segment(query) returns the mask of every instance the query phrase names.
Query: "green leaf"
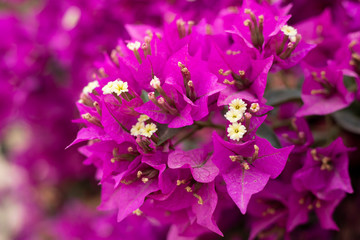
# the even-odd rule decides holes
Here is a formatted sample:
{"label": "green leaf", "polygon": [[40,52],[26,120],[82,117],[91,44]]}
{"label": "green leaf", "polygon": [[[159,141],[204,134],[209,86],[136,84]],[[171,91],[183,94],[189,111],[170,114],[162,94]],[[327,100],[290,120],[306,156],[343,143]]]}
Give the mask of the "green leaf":
{"label": "green leaf", "polygon": [[274,105],[279,105],[286,102],[295,101],[300,101],[301,99],[301,91],[297,89],[279,89],[277,90],[271,90],[265,93],[264,97],[267,99],[267,105],[276,106]]}
{"label": "green leaf", "polygon": [[180,132],[185,130],[185,129],[189,127],[177,128],[170,128],[166,127],[169,125],[165,124],[167,125],[163,124],[165,125],[159,125],[157,133],[159,137],[159,142],[156,144],[159,146],[169,139],[173,138],[176,135]]}
{"label": "green leaf", "polygon": [[333,117],[337,124],[344,129],[348,131],[356,134],[360,134],[360,116],[358,115],[357,115],[349,109],[345,109],[340,111],[339,111],[332,114]]}
{"label": "green leaf", "polygon": [[343,80],[344,84],[348,90],[352,92],[356,90],[357,88],[357,86],[356,81],[354,77],[344,75]]}
{"label": "green leaf", "polygon": [[142,90],[141,97],[141,98],[143,101],[145,103],[149,101],[148,93],[146,91]]}
{"label": "green leaf", "polygon": [[258,128],[257,132],[257,136],[267,139],[270,142],[272,146],[276,148],[280,148],[281,146],[281,145],[275,133],[270,126],[269,126],[264,123]]}

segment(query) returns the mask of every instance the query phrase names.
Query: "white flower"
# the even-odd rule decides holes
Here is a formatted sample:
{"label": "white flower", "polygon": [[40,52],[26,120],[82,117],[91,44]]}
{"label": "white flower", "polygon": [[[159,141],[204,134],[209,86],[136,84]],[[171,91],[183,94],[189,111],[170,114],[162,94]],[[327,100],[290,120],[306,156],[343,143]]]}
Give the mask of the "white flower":
{"label": "white flower", "polygon": [[154,87],[152,88],[157,89],[161,84],[160,80],[155,75],[152,80],[150,82],[151,87]]}
{"label": "white flower", "polygon": [[119,95],[124,92],[128,92],[128,83],[126,82],[124,82],[119,79],[116,80],[111,82],[109,82],[102,88],[103,94],[110,94],[115,93],[118,95]]}
{"label": "white flower", "polygon": [[141,44],[140,42],[136,41],[134,42],[130,42],[127,44],[127,48],[131,50],[131,51],[138,50],[140,48]]}
{"label": "white flower", "polygon": [[145,126],[144,122],[139,122],[134,125],[132,127],[130,131],[130,132],[132,136],[136,136],[141,135],[142,132],[145,127]]}
{"label": "white flower", "polygon": [[87,94],[92,93],[94,89],[100,86],[98,81],[91,81],[93,82],[89,82],[87,86],[84,87],[82,92],[85,94]]}
{"label": "white flower", "polygon": [[155,124],[153,123],[148,123],[150,124],[146,124],[144,128],[142,129],[141,134],[142,135],[149,138],[151,137],[153,133],[154,133],[158,130]]}
{"label": "white flower", "polygon": [[107,94],[112,94],[112,90],[113,88],[114,82],[108,82],[107,85],[105,85],[102,89],[104,95]]}
{"label": "white flower", "polygon": [[144,114],[140,115],[140,117],[138,118],[138,122],[144,122],[148,120],[149,118],[150,120],[149,116],[148,116]]}
{"label": "white flower", "polygon": [[291,42],[295,42],[296,40],[297,30],[293,27],[286,25],[284,25],[281,29],[281,30],[284,34],[284,35],[288,36]]}
{"label": "white flower", "polygon": [[138,216],[140,216],[144,213],[139,209],[137,209],[133,211],[133,215],[134,214]]}
{"label": "white flower", "polygon": [[250,107],[251,111],[254,113],[258,112],[260,109],[260,107],[258,103],[252,103]]}
{"label": "white flower", "polygon": [[243,116],[243,112],[233,109],[230,109],[225,115],[226,119],[232,123],[239,121],[242,117]]}
{"label": "white flower", "polygon": [[232,101],[229,105],[229,109],[231,110],[232,109],[239,111],[240,111],[243,115],[246,110],[247,104],[241,99],[238,98],[233,100]]}
{"label": "white flower", "polygon": [[230,125],[229,126],[227,129],[228,135],[226,136],[230,137],[230,139],[238,141],[241,139],[246,132],[246,127],[238,123],[234,123]]}
{"label": "white flower", "polygon": [[114,92],[118,95],[119,95],[124,92],[128,92],[128,83],[126,82],[124,82],[119,79],[118,79],[114,81],[113,89],[113,93]]}

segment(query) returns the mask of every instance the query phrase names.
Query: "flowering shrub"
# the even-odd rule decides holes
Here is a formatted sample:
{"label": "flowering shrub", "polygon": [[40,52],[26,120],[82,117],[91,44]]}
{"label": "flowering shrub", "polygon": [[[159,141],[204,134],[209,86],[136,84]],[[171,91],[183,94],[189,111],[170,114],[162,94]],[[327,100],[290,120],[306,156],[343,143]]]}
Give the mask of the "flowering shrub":
{"label": "flowering shrub", "polygon": [[[313,138],[307,121],[302,117],[312,115],[326,115],[347,107],[354,101],[354,93],[346,88],[342,80],[347,69],[338,67],[330,61],[321,67],[308,64],[305,58],[310,51],[318,51],[316,43],[302,37],[301,32],[289,24],[288,8],[245,0],[241,6],[222,10],[212,23],[185,21],[179,16],[164,26],[162,30],[137,28],[133,38],[125,41],[121,40],[111,54],[97,64],[98,70],[84,90],[77,105],[81,116],[78,122],[84,125],[73,143],[89,140],[87,145],[79,149],[87,158],[86,162],[97,166],[97,175],[101,185],[101,199],[100,210],[117,209],[119,222],[131,214],[141,215],[163,224],[170,224],[169,240],[181,237],[195,238],[202,234],[212,232],[222,236],[224,230],[219,228],[220,213],[234,203],[244,215],[255,194],[259,205],[247,215],[257,223],[251,233],[250,238],[270,235],[287,236],[298,226],[308,221],[308,212],[314,210],[323,229],[338,229],[332,218],[332,213],[345,194],[353,191],[349,180],[347,152],[351,150],[345,147],[340,137],[326,148],[313,148]],[[270,134],[265,134],[265,139],[259,136],[258,129],[268,125],[269,113],[279,111],[293,100],[287,97],[277,104],[276,109],[268,105],[264,95],[271,71],[275,77],[279,71],[300,65],[305,77],[301,97],[304,105],[291,105],[280,128],[275,128],[274,136],[279,135],[281,147],[276,149],[269,141]],[[293,168],[291,176],[275,180],[283,171],[287,161],[296,161],[301,167]],[[272,217],[257,220],[258,215]],[[356,57],[350,64],[356,68]],[[350,51],[356,46],[353,41]]]}
{"label": "flowering shrub", "polygon": [[[27,27],[15,14],[1,17],[0,25],[5,26],[10,38],[0,40],[0,47],[5,53],[4,63],[0,65],[3,87],[0,91],[0,125],[8,130],[1,132],[4,148],[3,154],[14,164],[21,166],[27,172],[15,171],[29,181],[16,186],[32,190],[18,194],[0,186],[0,195],[8,195],[16,199],[24,195],[29,196],[21,211],[23,215],[35,213],[37,222],[24,221],[17,234],[5,235],[21,239],[53,238],[106,239],[217,239],[221,236],[226,238],[271,239],[329,239],[333,233],[326,230],[341,230],[333,217],[337,207],[357,187],[349,170],[349,155],[355,153],[360,127],[360,21],[356,18],[360,5],[355,1],[346,0],[329,3],[306,1],[216,1],[145,1],[49,1],[28,20],[38,23]],[[94,178],[85,166],[80,168],[76,148],[85,157],[84,164],[93,166],[101,194],[93,193]],[[72,121],[81,126],[74,141],[63,151],[73,132],[70,120],[74,116],[70,110],[75,103],[80,116]],[[303,3],[307,3],[311,11],[298,15]],[[98,212],[91,208],[99,194]],[[20,42],[19,47],[14,47],[13,42]],[[17,134],[23,137],[23,141],[17,140]]]}

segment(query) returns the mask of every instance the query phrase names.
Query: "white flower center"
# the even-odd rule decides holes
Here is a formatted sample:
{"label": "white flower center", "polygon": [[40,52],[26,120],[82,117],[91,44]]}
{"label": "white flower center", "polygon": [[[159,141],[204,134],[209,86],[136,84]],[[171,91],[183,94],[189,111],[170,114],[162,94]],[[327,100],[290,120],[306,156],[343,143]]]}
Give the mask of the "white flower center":
{"label": "white flower center", "polygon": [[115,93],[118,95],[119,95],[124,92],[128,92],[128,83],[126,82],[124,82],[119,79],[116,80],[111,82],[109,82],[102,88],[103,94],[110,94]]}
{"label": "white flower center", "polygon": [[243,116],[243,112],[235,109],[231,109],[225,114],[225,118],[229,121],[233,123],[239,121]]}
{"label": "white flower center", "polygon": [[232,101],[229,105],[229,109],[231,110],[232,109],[239,111],[243,114],[246,110],[247,104],[241,99],[238,98],[233,100]]}
{"label": "white flower center", "polygon": [[250,107],[251,110],[255,113],[259,111],[260,109],[260,107],[258,103],[252,103]]}
{"label": "white flower center", "polygon": [[[150,123],[145,125],[144,121],[140,121],[136,123],[138,124],[133,125],[130,131],[131,135],[136,136],[141,135],[149,138],[158,130],[156,125],[154,123]],[[146,116],[147,117],[146,115],[142,115],[142,116]],[[149,120],[149,117],[148,118]]]}
{"label": "white flower center", "polygon": [[227,135],[230,139],[238,141],[241,139],[246,132],[246,127],[238,123],[234,123],[230,125],[229,126],[227,129],[228,135]]}
{"label": "white flower center", "polygon": [[131,50],[131,51],[138,50],[140,48],[141,44],[139,41],[134,41],[136,42],[130,42],[127,44],[127,48]]}
{"label": "white flower center", "polygon": [[152,80],[150,82],[151,87],[154,87],[152,88],[157,89],[161,84],[160,80],[155,75]]}
{"label": "white flower center", "polygon": [[93,82],[89,82],[87,86],[84,87],[82,92],[85,94],[87,94],[92,93],[94,89],[100,86],[98,81],[91,81]]}
{"label": "white flower center", "polygon": [[139,116],[141,117],[138,118],[138,122],[144,122],[148,120],[149,119],[150,119],[147,115],[143,114]]}
{"label": "white flower center", "polygon": [[141,133],[145,126],[144,122],[139,122],[134,125],[132,127],[130,131],[130,133],[132,136],[136,136],[141,135]]}
{"label": "white flower center", "polygon": [[150,124],[146,124],[144,128],[142,129],[141,134],[142,135],[146,137],[150,138],[153,134],[154,133],[158,130],[155,124],[153,123],[148,123]]}
{"label": "white flower center", "polygon": [[293,27],[286,25],[284,25],[281,29],[281,30],[284,34],[284,35],[288,36],[291,42],[295,42],[296,40],[297,30]]}

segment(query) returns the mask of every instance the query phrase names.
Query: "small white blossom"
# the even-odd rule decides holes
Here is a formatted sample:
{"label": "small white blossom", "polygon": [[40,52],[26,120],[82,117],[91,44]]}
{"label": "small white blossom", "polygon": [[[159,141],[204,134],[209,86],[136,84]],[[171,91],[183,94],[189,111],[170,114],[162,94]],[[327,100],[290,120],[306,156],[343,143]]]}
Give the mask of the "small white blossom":
{"label": "small white blossom", "polygon": [[284,25],[281,29],[281,30],[284,34],[284,35],[288,36],[291,42],[295,42],[296,40],[297,30],[293,27],[286,25]]}
{"label": "small white blossom", "polygon": [[127,44],[127,48],[131,50],[131,51],[138,50],[140,48],[141,44],[140,42],[136,41],[134,42],[130,42]]}
{"label": "small white blossom", "polygon": [[124,82],[119,79],[116,80],[111,82],[109,82],[102,88],[103,94],[110,94],[115,93],[118,95],[119,95],[124,92],[128,92],[128,83],[126,82]]}
{"label": "small white blossom", "polygon": [[122,81],[118,79],[114,81],[113,92],[114,92],[118,95],[119,95],[124,92],[128,92],[128,84],[129,83],[125,82]]}
{"label": "small white blossom", "polygon": [[148,116],[144,114],[140,115],[140,117],[138,118],[138,122],[144,122],[148,120],[149,118],[150,120],[149,116]]}
{"label": "small white blossom", "polygon": [[234,123],[230,125],[229,126],[227,129],[228,135],[227,135],[230,139],[238,141],[241,139],[246,132],[246,128],[242,124],[236,123]]}
{"label": "small white blossom", "polygon": [[250,107],[251,111],[255,113],[259,111],[260,109],[260,107],[258,103],[252,103]]}
{"label": "small white blossom", "polygon": [[243,115],[246,110],[247,104],[241,99],[238,98],[233,100],[232,101],[229,105],[229,109],[231,110],[232,109],[239,111],[240,111]]}
{"label": "small white blossom", "polygon": [[130,131],[130,132],[132,136],[136,136],[141,135],[142,132],[145,127],[145,126],[144,122],[139,122],[134,125],[132,127]]}
{"label": "small white blossom", "polygon": [[146,137],[150,138],[153,134],[154,133],[158,130],[155,124],[153,123],[148,123],[150,124],[146,124],[144,128],[142,129],[141,134],[142,135]]}
{"label": "small white blossom", "polygon": [[107,94],[112,94],[113,91],[112,91],[114,83],[115,82],[108,82],[107,85],[105,85],[102,89],[104,95]]}
{"label": "small white blossom", "polygon": [[225,115],[226,119],[232,123],[239,121],[242,117],[243,116],[243,112],[233,109],[230,109]]}
{"label": "small white blossom", "polygon": [[87,86],[84,87],[82,92],[85,94],[87,94],[92,93],[94,89],[100,86],[98,81],[91,81],[93,82],[89,82]]}
{"label": "small white blossom", "polygon": [[134,214],[138,216],[140,216],[144,213],[139,209],[137,209],[133,211],[133,215]]}
{"label": "small white blossom", "polygon": [[152,88],[157,89],[161,84],[160,80],[155,75],[152,80],[150,82],[151,87],[154,87]]}

